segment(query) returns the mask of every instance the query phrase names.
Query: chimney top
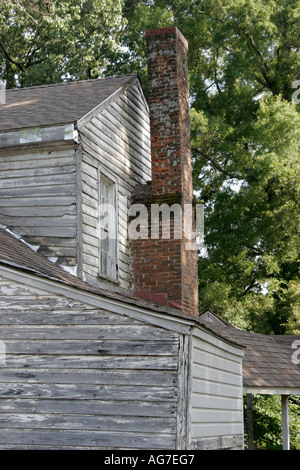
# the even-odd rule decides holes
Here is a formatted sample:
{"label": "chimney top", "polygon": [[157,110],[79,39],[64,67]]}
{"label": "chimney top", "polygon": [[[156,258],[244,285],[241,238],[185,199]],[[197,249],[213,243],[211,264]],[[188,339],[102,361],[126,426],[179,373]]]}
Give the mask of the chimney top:
{"label": "chimney top", "polygon": [[188,42],[181,32],[180,31],[176,26],[170,26],[172,27],[159,28],[145,31],[145,37],[151,36],[149,37],[159,36],[172,33],[175,33],[178,38],[180,38],[184,46],[188,49]]}

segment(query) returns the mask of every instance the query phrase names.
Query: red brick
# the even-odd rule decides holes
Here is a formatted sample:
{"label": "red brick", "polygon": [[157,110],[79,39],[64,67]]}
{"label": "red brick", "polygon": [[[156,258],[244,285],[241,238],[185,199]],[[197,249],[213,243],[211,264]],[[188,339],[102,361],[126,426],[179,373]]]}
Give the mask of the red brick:
{"label": "red brick", "polygon": [[[188,43],[176,27],[169,27],[147,31],[146,36],[148,56],[148,76],[151,140],[152,176],[152,198],[164,196],[180,197],[181,203],[192,203],[193,195],[191,158],[187,56]],[[198,279],[197,256],[191,251],[185,251],[186,239],[164,240],[160,238],[156,240],[135,240],[131,242],[131,247],[134,289],[150,292],[150,299],[156,299],[157,303],[176,307],[191,315],[198,315]],[[174,234],[174,227],[171,221],[170,233],[172,238]],[[161,238],[161,228],[159,232]]]}

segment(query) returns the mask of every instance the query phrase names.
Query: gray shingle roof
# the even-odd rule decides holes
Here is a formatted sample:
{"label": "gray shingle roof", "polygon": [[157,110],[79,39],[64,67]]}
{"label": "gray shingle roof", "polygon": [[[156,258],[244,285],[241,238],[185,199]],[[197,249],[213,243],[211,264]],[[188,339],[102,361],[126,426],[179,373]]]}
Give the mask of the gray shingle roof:
{"label": "gray shingle roof", "polygon": [[130,81],[137,77],[137,75],[125,75],[117,77],[63,83],[51,85],[46,85],[8,90],[5,91],[5,104],[0,104],[0,132],[32,127],[49,126],[76,122],[101,103],[116,91]]}

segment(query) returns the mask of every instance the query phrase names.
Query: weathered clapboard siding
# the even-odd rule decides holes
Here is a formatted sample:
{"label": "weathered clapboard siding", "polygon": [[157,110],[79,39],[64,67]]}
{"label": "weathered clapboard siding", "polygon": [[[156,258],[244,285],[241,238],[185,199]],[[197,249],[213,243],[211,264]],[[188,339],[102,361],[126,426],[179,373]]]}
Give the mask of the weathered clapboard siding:
{"label": "weathered clapboard siding", "polygon": [[76,171],[76,154],[73,142],[68,148],[64,143],[64,148],[34,149],[34,145],[29,149],[16,151],[8,150],[0,155],[0,223],[19,235],[27,242],[36,247],[40,247],[39,251],[47,255],[60,258],[60,264],[76,265],[77,207]]}
{"label": "weathered clapboard siding", "polygon": [[5,363],[0,362],[0,449],[116,449],[121,448],[146,449],[175,449],[177,433],[179,334],[138,320],[97,308],[72,299],[0,277],[0,339],[6,344]]}
{"label": "weathered clapboard siding", "polygon": [[199,334],[192,337],[192,372],[191,395],[191,449],[243,448],[243,406],[242,383],[242,353],[237,348],[218,340],[214,340],[204,333]]}
{"label": "weathered clapboard siding", "polygon": [[131,288],[130,257],[128,239],[128,210],[133,189],[137,183],[142,183],[151,179],[149,117],[139,84],[135,83],[106,106],[80,129],[80,137],[82,144],[82,216],[83,220],[82,233],[83,245],[82,249],[83,271],[85,278],[97,284],[99,276],[99,234],[98,230],[99,210],[99,176],[101,171],[117,183],[118,239],[118,283],[121,288],[127,289]]}

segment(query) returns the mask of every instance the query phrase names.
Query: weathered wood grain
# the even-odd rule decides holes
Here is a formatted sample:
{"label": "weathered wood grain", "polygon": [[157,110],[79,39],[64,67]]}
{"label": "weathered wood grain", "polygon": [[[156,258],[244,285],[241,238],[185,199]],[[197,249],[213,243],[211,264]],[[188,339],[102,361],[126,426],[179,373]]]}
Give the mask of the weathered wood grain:
{"label": "weathered wood grain", "polygon": [[167,448],[172,449],[176,447],[178,400],[178,360],[179,336],[175,332],[118,314],[88,306],[81,302],[0,277],[0,335],[6,346],[5,362],[0,365],[0,449],[89,448],[97,449],[108,448]]}
{"label": "weathered wood grain", "polygon": [[101,448],[110,448],[122,449],[131,448],[148,449],[150,440],[152,444],[151,449],[157,449],[174,448],[174,437],[165,433],[163,437],[155,433],[151,434],[133,432],[124,434],[123,432],[91,431],[76,431],[64,430],[63,433],[56,430],[31,430],[27,432],[22,430],[12,429],[14,430],[4,429],[0,434],[0,441],[4,444],[18,443],[18,445],[26,444],[29,445],[43,445],[59,447],[62,445],[62,434],[64,445],[77,446],[83,446],[90,447],[95,446]]}
{"label": "weathered wood grain", "polygon": [[55,400],[62,399],[68,399],[73,400],[85,398],[89,400],[114,401],[121,401],[162,402],[167,401],[176,402],[176,392],[173,387],[169,387],[159,386],[151,387],[143,385],[103,385],[81,384],[35,384],[34,388],[32,384],[0,383],[0,399],[5,398],[15,398],[15,397],[28,399],[51,399]]}
{"label": "weathered wood grain", "polygon": [[[76,157],[74,148],[64,148],[52,150],[38,149],[30,152],[26,151],[2,155],[0,161],[0,222],[22,236],[26,242],[47,248],[50,257],[57,255],[62,260],[62,264],[66,263],[72,265],[76,264],[77,205],[76,188]],[[74,251],[64,250],[64,245],[59,241],[63,238],[68,238]]]}
{"label": "weathered wood grain", "polygon": [[143,369],[91,369],[63,369],[21,368],[7,369],[2,368],[0,371],[0,383],[16,383],[23,382],[27,383],[60,384],[71,383],[75,384],[80,383],[95,384],[138,385],[142,383],[149,386],[155,386],[163,384],[167,387],[175,386],[177,382],[177,370],[147,370],[146,375]]}
{"label": "weathered wood grain", "polygon": [[174,418],[134,416],[123,416],[125,417],[112,416],[86,415],[82,414],[78,415],[66,414],[62,415],[58,413],[40,415],[35,413],[14,413],[2,415],[0,412],[0,428],[7,428],[40,429],[52,429],[87,430],[118,431],[145,432],[146,428],[148,433],[158,432],[161,434],[169,433],[170,428],[174,426]]}
{"label": "weathered wood grain", "polygon": [[102,355],[135,356],[141,354],[153,356],[157,356],[157,349],[161,355],[171,355],[176,354],[178,347],[178,342],[170,340],[150,340],[144,341],[140,339],[128,341],[127,339],[122,340],[96,340],[86,341],[69,339],[63,341],[54,339],[48,340],[26,340],[26,342],[23,339],[19,340],[5,340],[6,354],[53,354],[53,350],[57,354],[77,355],[78,353],[94,355]]}

